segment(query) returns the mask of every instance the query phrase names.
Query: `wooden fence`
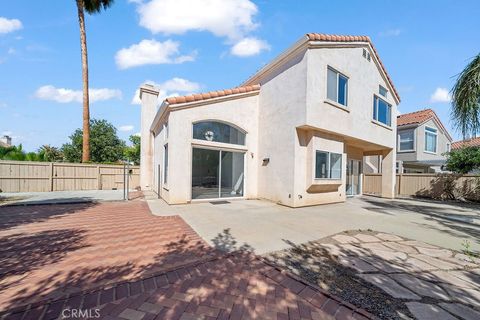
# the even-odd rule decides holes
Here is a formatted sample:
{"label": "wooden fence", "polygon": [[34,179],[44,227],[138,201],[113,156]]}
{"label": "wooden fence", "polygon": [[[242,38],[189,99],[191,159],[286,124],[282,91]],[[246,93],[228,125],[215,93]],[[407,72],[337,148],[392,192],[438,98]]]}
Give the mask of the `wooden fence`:
{"label": "wooden fence", "polygon": [[[35,192],[58,191],[91,190],[103,190],[122,189],[124,182],[124,165],[84,164],[16,161],[6,161],[0,160],[0,192]],[[131,172],[129,176],[129,186],[131,189],[139,186],[139,166],[130,166]]]}
{"label": "wooden fence", "polygon": [[[397,196],[414,197],[423,197],[440,199],[451,198],[462,198],[476,201],[480,201],[480,176],[472,175],[442,174],[396,174],[396,180],[395,191]],[[382,186],[381,179],[381,174],[364,174],[363,183],[363,193],[369,194],[380,195]]]}

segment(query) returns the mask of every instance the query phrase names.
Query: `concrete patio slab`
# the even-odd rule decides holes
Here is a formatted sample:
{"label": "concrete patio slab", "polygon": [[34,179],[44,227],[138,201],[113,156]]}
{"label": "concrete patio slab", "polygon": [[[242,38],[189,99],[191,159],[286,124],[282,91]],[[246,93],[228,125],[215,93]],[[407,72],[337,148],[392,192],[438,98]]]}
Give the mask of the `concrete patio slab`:
{"label": "concrete patio slab", "polygon": [[[256,253],[264,253],[288,248],[290,243],[298,244],[335,234],[342,231],[359,229],[380,231],[378,238],[386,237],[386,240],[396,240],[395,235],[406,237],[410,242],[397,244],[414,245],[416,241],[422,242],[424,248],[434,245],[444,248],[460,250],[464,249],[463,241],[468,240],[473,251],[480,251],[480,226],[477,219],[480,215],[480,206],[463,206],[433,202],[406,200],[388,200],[366,196],[349,199],[344,203],[325,205],[292,209],[262,200],[238,200],[219,205],[214,205],[208,202],[169,206],[162,199],[148,200],[151,212],[157,215],[180,215],[207,241],[215,247],[215,242],[226,230],[235,240],[237,246],[247,245],[253,248]],[[451,219],[458,216],[465,216],[469,219]],[[356,242],[350,238],[344,241]],[[436,255],[443,255],[442,250]]]}

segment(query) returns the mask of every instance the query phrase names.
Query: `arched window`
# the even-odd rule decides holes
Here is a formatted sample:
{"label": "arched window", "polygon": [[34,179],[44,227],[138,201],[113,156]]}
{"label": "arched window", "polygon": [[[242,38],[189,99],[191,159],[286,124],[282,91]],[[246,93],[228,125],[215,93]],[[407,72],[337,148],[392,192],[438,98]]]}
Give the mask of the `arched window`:
{"label": "arched window", "polygon": [[245,133],[238,129],[232,126],[222,122],[214,121],[204,121],[198,122],[193,124],[193,138],[196,139],[210,141],[233,144],[241,145],[245,145]]}

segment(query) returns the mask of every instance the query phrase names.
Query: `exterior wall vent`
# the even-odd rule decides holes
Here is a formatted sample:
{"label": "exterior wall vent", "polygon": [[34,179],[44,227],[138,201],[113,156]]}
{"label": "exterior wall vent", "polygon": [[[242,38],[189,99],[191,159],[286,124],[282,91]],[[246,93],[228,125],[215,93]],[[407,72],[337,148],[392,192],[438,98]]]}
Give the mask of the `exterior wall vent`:
{"label": "exterior wall vent", "polygon": [[371,61],[371,56],[367,49],[364,48],[363,51],[362,55],[367,61]]}

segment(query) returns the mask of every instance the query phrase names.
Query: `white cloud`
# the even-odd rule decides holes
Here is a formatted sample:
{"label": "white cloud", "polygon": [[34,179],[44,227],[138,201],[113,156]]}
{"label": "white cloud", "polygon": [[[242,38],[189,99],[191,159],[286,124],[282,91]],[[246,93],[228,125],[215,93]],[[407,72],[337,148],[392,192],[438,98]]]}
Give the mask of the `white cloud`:
{"label": "white cloud", "polygon": [[447,103],[451,102],[451,96],[447,88],[437,88],[433,94],[431,95],[430,100],[431,103]]}
{"label": "white cloud", "polygon": [[402,30],[398,28],[394,28],[396,29],[390,29],[380,32],[379,35],[385,37],[394,37],[399,36],[402,32]]}
{"label": "white cloud", "polygon": [[[36,90],[35,95],[38,99],[55,101],[60,103],[81,102],[83,101],[83,95],[81,90],[77,90],[62,88],[57,88],[51,85],[46,85],[41,87]],[[103,101],[113,99],[121,99],[122,95],[121,91],[117,89],[113,89],[103,88],[98,89],[90,88],[89,91],[89,99],[91,103],[98,101]]]}
{"label": "white cloud", "polygon": [[141,134],[142,133],[138,132],[132,135],[137,136],[139,136],[140,138]]}
{"label": "white cloud", "polygon": [[7,52],[7,53],[11,55],[16,53],[16,50],[12,47],[10,47]]}
{"label": "white cloud", "polygon": [[132,125],[122,125],[124,126],[120,126],[118,129],[119,131],[126,132],[132,131],[134,128],[134,126]]}
{"label": "white cloud", "polygon": [[11,131],[3,131],[2,134],[2,136],[6,136],[4,135],[8,136],[12,136],[13,134],[13,132]]}
{"label": "white cloud", "polygon": [[243,57],[251,56],[259,54],[263,50],[269,50],[270,48],[267,42],[256,38],[248,37],[241,40],[234,45],[231,49],[231,54],[238,56]]}
{"label": "white cloud", "polygon": [[[146,81],[146,83],[150,84],[156,87],[159,91],[158,101],[163,101],[167,97],[176,96],[180,94],[177,92],[186,93],[190,93],[198,91],[200,88],[200,84],[190,81],[186,79],[176,77],[166,81],[162,83],[156,83],[152,81]],[[131,102],[133,104],[141,104],[141,101],[139,97],[139,90],[137,89]]]}
{"label": "white cloud", "polygon": [[258,24],[254,22],[253,18],[258,12],[257,6],[249,0],[152,0],[140,4],[137,10],[140,16],[140,25],[148,29],[153,33],[176,34],[182,34],[188,31],[208,31],[219,37],[226,37],[230,39],[238,39],[242,37],[247,33],[256,28]]}
{"label": "white cloud", "polygon": [[164,64],[181,63],[195,60],[196,52],[194,52],[189,55],[179,55],[179,47],[180,43],[172,40],[167,40],[163,42],[159,42],[155,40],[149,40],[145,39],[136,44],[130,46],[130,47],[121,49],[116,53],[115,58],[117,66],[121,69],[125,69],[148,64]]}
{"label": "white cloud", "polygon": [[22,24],[20,20],[16,19],[10,19],[2,17],[0,17],[0,34],[4,34],[12,32],[18,30],[22,28]]}

